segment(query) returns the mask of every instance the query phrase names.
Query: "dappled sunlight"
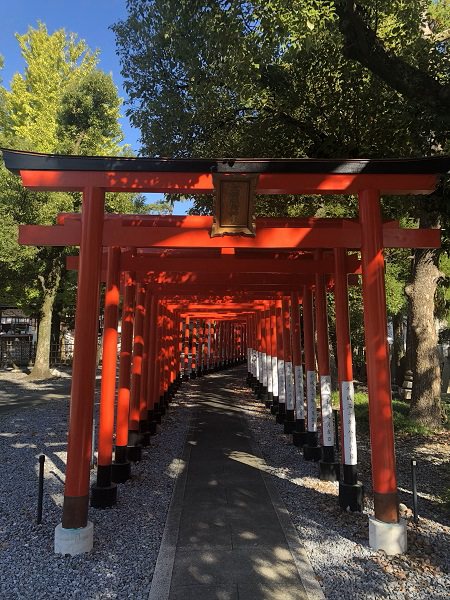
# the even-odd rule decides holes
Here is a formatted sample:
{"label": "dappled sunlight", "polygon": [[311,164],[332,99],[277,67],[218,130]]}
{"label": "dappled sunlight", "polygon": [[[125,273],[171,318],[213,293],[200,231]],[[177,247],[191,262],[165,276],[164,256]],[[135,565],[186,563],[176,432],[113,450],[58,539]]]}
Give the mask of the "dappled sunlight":
{"label": "dappled sunlight", "polygon": [[174,458],[167,468],[165,472],[171,479],[176,479],[180,475],[181,475],[186,468],[187,464],[183,459],[179,458]]}

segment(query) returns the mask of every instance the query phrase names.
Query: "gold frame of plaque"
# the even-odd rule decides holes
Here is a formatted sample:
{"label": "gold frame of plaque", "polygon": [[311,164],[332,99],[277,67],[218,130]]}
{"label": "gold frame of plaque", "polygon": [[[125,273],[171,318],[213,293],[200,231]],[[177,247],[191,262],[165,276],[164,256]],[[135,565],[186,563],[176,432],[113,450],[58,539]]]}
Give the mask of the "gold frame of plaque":
{"label": "gold frame of plaque", "polygon": [[234,174],[230,175],[226,174],[213,173],[213,182],[215,190],[214,213],[213,223],[211,233],[211,237],[230,235],[256,236],[254,212],[254,193],[258,179],[258,175]]}

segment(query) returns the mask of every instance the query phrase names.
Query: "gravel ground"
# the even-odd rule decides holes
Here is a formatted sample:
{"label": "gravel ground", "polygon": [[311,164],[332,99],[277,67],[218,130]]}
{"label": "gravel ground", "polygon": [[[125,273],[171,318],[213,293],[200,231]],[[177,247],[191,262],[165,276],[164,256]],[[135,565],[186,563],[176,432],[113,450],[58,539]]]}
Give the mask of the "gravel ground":
{"label": "gravel ground", "polygon": [[[61,521],[61,513],[66,455],[66,438],[68,407],[68,398],[61,393],[61,399],[50,399],[45,404],[20,409],[18,404],[10,414],[0,415],[0,454],[3,467],[0,483],[0,594],[1,600],[49,600],[55,598],[88,600],[113,598],[142,600],[148,597],[152,577],[175,479],[175,460],[181,457],[187,430],[189,412],[184,391],[180,392],[164,420],[159,432],[152,440],[152,446],[144,451],[144,459],[133,467],[133,478],[119,487],[119,500],[116,508],[104,510],[90,509],[90,520],[94,522],[94,548],[91,553],[69,558],[53,554],[54,527]],[[0,374],[0,397],[12,391],[30,398],[33,391],[43,394],[51,393],[52,383],[26,383],[23,374]],[[43,524],[35,525],[36,516],[38,457],[41,453],[46,454],[44,514]]]}
{"label": "gravel ground", "polygon": [[[63,492],[68,404],[63,381],[26,384],[23,374],[0,374],[0,400],[9,394],[31,398],[35,393],[51,397],[56,385],[58,394],[44,404],[19,410],[19,403],[11,413],[0,415],[0,453],[3,469],[0,485],[0,596],[1,600],[69,598],[85,599],[127,598],[141,600],[147,598],[175,478],[175,460],[181,457],[187,430],[190,403],[189,386],[183,386],[164,421],[159,434],[152,439],[152,447],[144,451],[145,459],[133,469],[134,478],[119,488],[119,505],[113,509],[89,512],[94,525],[95,546],[92,553],[71,558],[53,555],[53,534],[55,525],[60,521]],[[430,440],[402,439],[405,452],[398,454],[400,487],[405,490],[401,500],[410,505],[408,476],[410,451],[414,451],[428,467],[420,472],[419,485],[422,518],[416,527],[411,521],[411,511],[407,509],[409,550],[405,556],[388,557],[382,552],[374,552],[367,546],[368,528],[367,514],[371,508],[367,437],[360,438],[361,476],[368,492],[367,510],[361,515],[341,512],[337,504],[337,484],[319,481],[316,476],[318,467],[303,460],[299,451],[264,408],[237,377],[230,391],[245,409],[251,430],[262,451],[279,492],[303,541],[320,584],[328,600],[394,598],[398,600],[441,600],[449,598],[450,529],[448,519],[437,497],[436,477],[441,476],[448,456],[448,448],[439,435]],[[42,453],[46,454],[44,521],[39,527],[35,523],[37,484],[37,457]]]}
{"label": "gravel ground", "polygon": [[[409,441],[423,461],[428,453],[436,469],[424,468],[419,481],[419,491],[424,491],[420,500],[423,515],[416,526],[412,520],[412,512],[409,508],[411,495],[406,488],[400,499],[405,503],[405,516],[408,521],[408,554],[397,557],[389,557],[382,551],[375,552],[368,547],[368,515],[374,507],[370,493],[370,469],[367,465],[368,453],[368,439],[359,439],[359,447],[366,449],[360,453],[360,459],[365,462],[361,477],[367,491],[367,505],[363,514],[342,513],[337,504],[338,483],[322,482],[317,478],[318,466],[303,460],[301,453],[291,442],[291,437],[283,434],[281,427],[261,404],[255,401],[253,394],[238,384],[233,390],[245,407],[251,431],[260,446],[275,484],[299,533],[325,595],[328,600],[394,598],[398,600],[441,600],[450,598],[450,528],[444,508],[434,493],[427,493],[426,480],[430,477],[430,488],[435,492],[436,485],[435,474],[444,470],[450,449],[439,436],[431,440],[429,449],[425,439]],[[410,487],[408,480],[410,454],[406,451],[397,455],[400,486]]]}

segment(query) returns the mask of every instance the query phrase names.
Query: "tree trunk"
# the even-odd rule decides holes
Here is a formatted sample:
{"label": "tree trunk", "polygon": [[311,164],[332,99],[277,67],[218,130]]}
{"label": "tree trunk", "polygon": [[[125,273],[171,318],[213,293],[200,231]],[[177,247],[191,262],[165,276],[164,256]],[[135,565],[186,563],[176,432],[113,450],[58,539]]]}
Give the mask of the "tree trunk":
{"label": "tree trunk", "polygon": [[50,370],[50,357],[51,335],[52,318],[54,303],[60,284],[62,268],[60,263],[57,260],[53,262],[52,268],[45,282],[42,277],[41,281],[43,288],[43,302],[41,310],[41,317],[39,325],[35,362],[31,372],[27,378],[31,380],[38,380],[51,378],[52,374]]}
{"label": "tree trunk", "polygon": [[403,347],[403,313],[399,313],[393,317],[393,342],[392,346],[391,369],[391,376],[392,384],[401,386],[403,382],[398,379],[403,374],[399,373],[400,367],[400,360],[404,354]]}
{"label": "tree trunk", "polygon": [[[412,283],[406,288],[410,303],[411,327],[411,352],[413,376],[413,381],[410,416],[420,424],[432,428],[438,428],[442,426],[442,415],[440,381],[440,369],[437,345],[438,339],[435,326],[434,301],[437,282],[442,275],[438,267],[439,250],[416,250],[414,260],[412,272]],[[420,226],[426,226],[435,225],[430,215],[421,218]]]}

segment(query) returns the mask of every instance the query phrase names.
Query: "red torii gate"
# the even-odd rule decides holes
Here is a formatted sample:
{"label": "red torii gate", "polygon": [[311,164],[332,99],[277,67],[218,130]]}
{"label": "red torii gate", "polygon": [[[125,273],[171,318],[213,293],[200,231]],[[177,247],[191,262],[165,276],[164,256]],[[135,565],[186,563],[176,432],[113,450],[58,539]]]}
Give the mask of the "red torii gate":
{"label": "red torii gate", "polygon": [[[380,194],[430,194],[436,187],[440,175],[450,170],[450,159],[446,157],[422,159],[368,160],[265,159],[257,160],[233,159],[195,160],[105,158],[58,156],[3,150],[6,167],[19,174],[28,189],[62,191],[81,191],[83,195],[81,224],[72,223],[73,237],[70,243],[80,245],[76,330],[66,483],[62,524],[56,528],[55,539],[59,551],[64,552],[76,545],[81,552],[92,545],[92,525],[87,522],[89,483],[89,463],[95,371],[96,331],[102,245],[113,245],[111,230],[116,234],[113,220],[104,220],[104,195],[106,191],[129,191],[209,193],[214,191],[213,174],[258,174],[256,194],[358,194],[360,216],[359,226],[340,245],[333,230],[319,236],[313,228],[306,231],[297,226],[279,233],[273,227],[257,228],[256,238],[209,238],[205,228],[172,226],[165,228],[122,226],[120,245],[143,245],[150,236],[152,247],[269,248],[361,248],[370,417],[375,518],[369,518],[369,541],[373,547],[399,551],[406,547],[406,528],[399,522],[388,354],[387,348],[383,250],[385,233],[380,214]],[[416,232],[417,247],[421,245],[420,238],[428,232]],[[434,245],[427,239],[425,246]]]}

